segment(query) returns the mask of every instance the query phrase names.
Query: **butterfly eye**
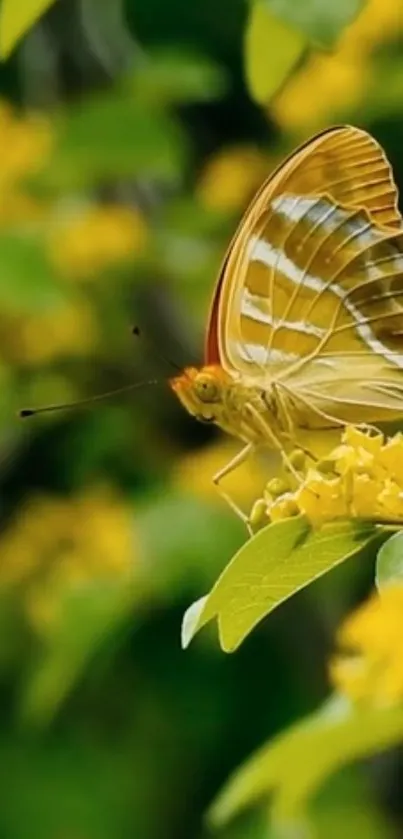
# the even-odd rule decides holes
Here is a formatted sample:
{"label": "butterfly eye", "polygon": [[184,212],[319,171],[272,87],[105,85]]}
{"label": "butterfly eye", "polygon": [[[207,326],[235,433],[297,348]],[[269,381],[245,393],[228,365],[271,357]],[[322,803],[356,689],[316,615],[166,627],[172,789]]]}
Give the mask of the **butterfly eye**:
{"label": "butterfly eye", "polygon": [[198,398],[205,403],[212,403],[219,401],[220,397],[220,389],[216,381],[210,376],[204,374],[197,377],[195,381],[195,388]]}

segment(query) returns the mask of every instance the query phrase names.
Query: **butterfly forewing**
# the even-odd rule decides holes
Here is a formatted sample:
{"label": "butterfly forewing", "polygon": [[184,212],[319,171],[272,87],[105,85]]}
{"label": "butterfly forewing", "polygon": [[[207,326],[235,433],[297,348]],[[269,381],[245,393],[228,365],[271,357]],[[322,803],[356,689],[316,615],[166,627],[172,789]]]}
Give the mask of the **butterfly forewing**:
{"label": "butterfly forewing", "polygon": [[243,373],[260,384],[274,381],[283,386],[306,425],[318,425],[327,416],[351,422],[355,404],[366,410],[356,420],[374,421],[403,404],[403,245],[401,220],[397,208],[397,193],[386,158],[377,143],[364,132],[349,127],[331,130],[312,141],[284,164],[257,196],[232,243],[218,285],[212,311],[208,343],[208,361],[218,361],[228,370]]}
{"label": "butterfly forewing", "polygon": [[390,166],[381,148],[373,138],[365,132],[349,126],[332,128],[311,140],[293,154],[265,183],[248,210],[231,244],[219,277],[212,306],[206,342],[206,363],[226,362],[226,350],[223,332],[225,319],[231,316],[231,309],[227,298],[238,268],[241,253],[247,247],[249,236],[255,236],[261,227],[261,218],[273,198],[286,192],[302,196],[327,194],[338,203],[354,207],[365,207],[376,224],[400,228],[401,220],[397,205],[397,193]]}
{"label": "butterfly forewing", "polygon": [[399,297],[403,260],[400,250],[400,234],[387,232],[371,223],[365,211],[352,210],[335,204],[328,198],[309,199],[292,196],[284,196],[273,200],[272,207],[265,214],[266,225],[259,235],[250,236],[243,264],[238,266],[238,283],[232,284],[230,301],[232,317],[227,320],[226,344],[229,358],[235,366],[240,355],[248,371],[253,372],[251,365],[259,367],[261,376],[272,361],[287,362],[290,357],[304,359],[326,347],[326,351],[359,349],[357,342],[370,332],[364,326],[366,321],[379,320],[373,327],[374,336],[378,331],[395,332],[401,318]]}
{"label": "butterfly forewing", "polygon": [[401,219],[397,206],[397,195],[391,168],[381,148],[373,138],[365,132],[349,126],[329,130],[308,143],[285,164],[284,170],[280,169],[275,179],[276,193],[286,191],[304,195],[314,195],[320,193],[326,193],[338,203],[343,205],[366,208],[372,220],[378,225],[399,227]]}

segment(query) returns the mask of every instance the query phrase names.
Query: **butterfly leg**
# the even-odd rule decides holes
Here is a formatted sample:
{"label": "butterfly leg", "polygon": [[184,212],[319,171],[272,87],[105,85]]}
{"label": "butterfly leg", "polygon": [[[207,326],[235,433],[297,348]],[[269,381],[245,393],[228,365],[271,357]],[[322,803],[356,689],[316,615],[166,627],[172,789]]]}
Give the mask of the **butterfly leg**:
{"label": "butterfly leg", "polygon": [[[291,457],[293,457],[294,453],[299,450],[303,452],[304,455],[314,462],[317,462],[318,458],[308,449],[303,445],[297,436],[291,413],[289,409],[290,400],[286,398],[287,395],[281,384],[273,382],[272,386],[273,392],[276,397],[277,403],[281,412],[284,427],[288,430],[282,435],[292,444],[298,443],[291,453]],[[283,451],[282,453],[283,461],[287,467],[288,462],[287,457]]]}
{"label": "butterfly leg", "polygon": [[217,473],[216,473],[212,479],[220,494],[237,516],[240,517],[245,524],[250,534],[253,535],[253,531],[250,524],[248,516],[239,508],[227,492],[221,488],[220,484],[223,478],[238,468],[249,456],[253,449],[253,444],[249,443],[227,464]]}
{"label": "butterfly leg", "polygon": [[[288,456],[280,440],[267,422],[253,405],[248,405],[249,412],[255,423],[260,429],[267,441],[275,450],[279,452],[285,465],[289,471],[300,485],[301,480],[300,476],[294,465]],[[286,437],[291,439],[291,435],[287,433]]]}

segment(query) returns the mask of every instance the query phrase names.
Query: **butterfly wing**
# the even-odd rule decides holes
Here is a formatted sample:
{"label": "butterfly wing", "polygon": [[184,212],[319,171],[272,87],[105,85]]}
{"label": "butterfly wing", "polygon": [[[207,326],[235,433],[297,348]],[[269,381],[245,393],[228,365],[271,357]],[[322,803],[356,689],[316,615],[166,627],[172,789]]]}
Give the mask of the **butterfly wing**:
{"label": "butterfly wing", "polygon": [[[257,269],[248,271],[239,294],[239,334],[232,333],[232,340],[243,337],[237,348],[247,368],[254,371],[260,366],[260,381],[276,381],[293,405],[300,427],[323,427],[336,422],[375,422],[401,416],[403,404],[403,235],[401,231],[378,227],[372,222],[369,212],[335,204],[328,196],[305,198],[284,195],[273,200],[270,211],[270,242],[263,236],[250,239],[248,261]],[[269,297],[263,293],[262,277],[270,276],[271,293]]]}
{"label": "butterfly wing", "polygon": [[[242,371],[261,378],[263,366],[293,361],[294,349],[289,347],[290,342],[297,345],[299,356],[304,354],[306,341],[292,341],[289,334],[286,348],[278,338],[278,319],[284,318],[287,292],[278,290],[279,272],[278,261],[270,265],[255,257],[264,246],[274,247],[273,239],[277,238],[277,249],[298,253],[298,268],[306,272],[315,236],[320,240],[326,220],[322,213],[331,212],[330,207],[317,204],[315,219],[312,212],[302,220],[300,212],[281,219],[278,202],[284,195],[301,208],[304,198],[327,195],[332,202],[353,209],[365,208],[368,223],[393,231],[400,228],[401,219],[397,206],[397,193],[390,166],[381,148],[369,134],[356,128],[346,126],[328,130],[310,141],[291,156],[262,187],[243,220],[230,246],[218,281],[211,311],[206,344],[206,363],[220,363],[225,369]],[[262,312],[256,327],[252,326],[245,311],[247,304],[245,296],[248,291],[260,295]],[[303,307],[299,307],[295,330],[303,335]],[[309,233],[309,247],[304,249],[298,237]],[[275,289],[278,301],[275,313],[271,306]],[[277,327],[276,343],[270,336]],[[250,351],[251,329],[254,351]],[[284,305],[281,311],[280,297]]]}

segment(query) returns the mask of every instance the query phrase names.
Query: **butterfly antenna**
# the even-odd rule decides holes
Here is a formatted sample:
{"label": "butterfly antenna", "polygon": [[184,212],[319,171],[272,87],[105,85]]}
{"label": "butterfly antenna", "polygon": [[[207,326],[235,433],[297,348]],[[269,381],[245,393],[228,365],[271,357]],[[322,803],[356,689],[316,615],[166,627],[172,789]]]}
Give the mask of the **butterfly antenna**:
{"label": "butterfly antenna", "polygon": [[148,381],[135,383],[84,399],[68,403],[63,403],[44,406],[32,409],[24,409],[19,412],[19,418],[25,418],[34,416],[38,414],[54,412],[62,410],[74,409],[91,405],[96,402],[106,400],[113,397],[133,390],[143,386],[159,384],[158,380],[150,380]]}
{"label": "butterfly antenna", "polygon": [[[158,359],[169,365],[176,372],[183,373],[183,368],[170,358],[163,354],[157,349],[157,348],[153,347],[154,353]],[[132,334],[137,338],[142,338],[142,334],[140,329],[138,325],[137,325],[132,328]]]}

